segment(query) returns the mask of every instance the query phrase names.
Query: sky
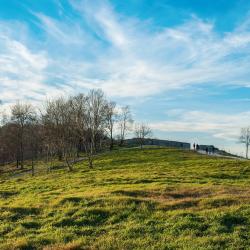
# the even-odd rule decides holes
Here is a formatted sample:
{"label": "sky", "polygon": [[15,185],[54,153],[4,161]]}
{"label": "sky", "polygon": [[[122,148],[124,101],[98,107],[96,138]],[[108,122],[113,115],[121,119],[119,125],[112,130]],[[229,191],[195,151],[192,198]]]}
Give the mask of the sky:
{"label": "sky", "polygon": [[28,101],[39,107],[45,99],[61,96],[87,92],[93,88],[101,88],[110,99],[114,100],[120,105],[130,105],[135,121],[148,123],[152,128],[155,138],[167,139],[202,144],[211,144],[234,153],[243,154],[244,148],[238,141],[241,127],[250,126],[250,0],[128,0],[124,1],[116,0],[0,0],[0,97],[4,109],[17,101]]}

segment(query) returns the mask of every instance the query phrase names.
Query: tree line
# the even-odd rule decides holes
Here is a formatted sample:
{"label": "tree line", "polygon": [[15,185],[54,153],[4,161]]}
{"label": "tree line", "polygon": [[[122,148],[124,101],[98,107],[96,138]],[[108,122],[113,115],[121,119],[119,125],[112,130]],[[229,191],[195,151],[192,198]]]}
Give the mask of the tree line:
{"label": "tree line", "polygon": [[52,165],[53,160],[57,158],[61,161],[64,161],[69,170],[73,171],[73,164],[80,158],[81,152],[87,158],[89,167],[93,169],[94,156],[104,150],[113,150],[115,144],[123,147],[127,133],[134,127],[134,133],[141,147],[145,138],[151,134],[150,128],[143,123],[133,126],[134,121],[129,106],[117,107],[116,103],[107,99],[102,90],[92,90],[87,94],[80,94],[68,97],[60,97],[45,102],[40,110],[36,110],[31,104],[18,102],[10,107],[10,115],[1,114],[0,139],[0,164],[3,165],[15,162],[17,168],[24,169],[24,162],[28,159],[31,163],[33,175],[34,171],[35,162],[39,159],[45,160],[49,171]]}

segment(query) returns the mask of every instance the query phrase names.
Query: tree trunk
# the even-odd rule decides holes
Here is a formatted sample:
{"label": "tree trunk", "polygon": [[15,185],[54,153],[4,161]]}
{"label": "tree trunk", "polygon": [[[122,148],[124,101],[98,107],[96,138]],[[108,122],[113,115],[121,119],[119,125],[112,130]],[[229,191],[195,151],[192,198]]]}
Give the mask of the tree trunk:
{"label": "tree trunk", "polygon": [[68,158],[66,156],[66,159],[65,157],[68,168],[70,172],[73,171],[72,165],[70,164]]}
{"label": "tree trunk", "polygon": [[248,150],[249,144],[247,142],[246,147],[246,159],[248,159]]}
{"label": "tree trunk", "polygon": [[93,155],[89,152],[87,152],[88,164],[89,162],[89,168],[93,168]]}
{"label": "tree trunk", "polygon": [[90,147],[89,162],[89,167],[92,168],[93,168],[93,150],[94,146],[92,142],[91,143]]}
{"label": "tree trunk", "polygon": [[34,176],[34,164],[33,155],[32,158],[32,176]]}
{"label": "tree trunk", "polygon": [[24,161],[23,163],[24,159],[23,150],[23,144],[21,141],[20,148],[20,159],[21,157],[20,161],[21,169],[23,169],[24,165]]}
{"label": "tree trunk", "polygon": [[21,128],[20,143],[20,159],[21,169],[23,169],[24,165],[24,161],[23,163],[24,159],[23,144],[23,127]]}
{"label": "tree trunk", "polygon": [[57,151],[57,156],[59,161],[62,161],[63,155],[62,151],[60,150]]}
{"label": "tree trunk", "polygon": [[110,133],[110,151],[112,151],[114,142],[113,139],[113,130],[111,126]]}
{"label": "tree trunk", "polygon": [[90,156],[89,161],[89,167],[92,168],[93,168],[93,158],[94,157]]}
{"label": "tree trunk", "polygon": [[49,159],[50,161],[49,156],[49,151],[47,151],[46,161],[47,163],[47,173],[49,173],[51,169],[50,168],[50,164]]}
{"label": "tree trunk", "polygon": [[144,140],[143,138],[140,138],[140,148],[142,149],[143,148]]}
{"label": "tree trunk", "polygon": [[[87,155],[89,166],[89,168],[93,168],[93,156],[92,147],[92,143],[90,142],[86,142],[84,145],[85,149],[85,151]],[[89,145],[87,144],[89,143]]]}
{"label": "tree trunk", "polygon": [[111,138],[110,145],[110,151],[112,151],[114,143],[113,140],[113,138]]}

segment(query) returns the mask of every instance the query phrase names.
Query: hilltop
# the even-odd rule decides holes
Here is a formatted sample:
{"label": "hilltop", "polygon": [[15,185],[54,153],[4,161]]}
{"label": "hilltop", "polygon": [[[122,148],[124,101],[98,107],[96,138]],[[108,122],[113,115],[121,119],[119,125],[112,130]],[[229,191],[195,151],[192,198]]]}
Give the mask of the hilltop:
{"label": "hilltop", "polygon": [[94,168],[90,169],[85,161],[76,164],[72,172],[68,172],[66,168],[53,169],[48,175],[41,164],[38,172],[33,178],[29,174],[17,175],[13,173],[1,177],[0,206],[0,249],[158,249],[249,249],[250,241],[250,161],[241,161],[236,159],[216,158],[198,154],[187,150],[168,148],[154,149],[148,148],[143,150],[137,149],[128,149],[115,151],[98,156],[95,160]]}

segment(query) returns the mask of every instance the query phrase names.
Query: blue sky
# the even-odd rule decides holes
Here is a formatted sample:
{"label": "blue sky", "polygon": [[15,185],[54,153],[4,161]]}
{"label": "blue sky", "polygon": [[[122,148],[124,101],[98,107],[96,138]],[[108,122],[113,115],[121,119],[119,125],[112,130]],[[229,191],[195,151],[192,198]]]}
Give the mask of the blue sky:
{"label": "blue sky", "polygon": [[38,106],[47,98],[87,91],[92,88],[102,88],[109,98],[116,100],[119,105],[130,104],[135,120],[146,122],[153,128],[155,137],[193,142],[214,144],[232,152],[243,153],[243,147],[236,142],[241,128],[250,125],[250,0],[220,0],[216,1],[204,0],[129,0],[125,1],[87,0],[43,0],[39,1],[29,0],[0,0],[0,96],[5,108],[18,100],[29,101]]}

